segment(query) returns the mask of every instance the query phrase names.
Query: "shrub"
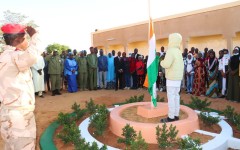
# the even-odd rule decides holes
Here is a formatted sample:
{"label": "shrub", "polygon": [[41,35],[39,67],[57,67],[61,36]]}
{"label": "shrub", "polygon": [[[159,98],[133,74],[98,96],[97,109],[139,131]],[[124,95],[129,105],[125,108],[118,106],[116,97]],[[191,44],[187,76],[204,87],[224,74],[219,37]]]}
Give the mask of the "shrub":
{"label": "shrub", "polygon": [[124,138],[120,138],[118,139],[118,143],[125,143],[126,145],[130,145],[135,141],[137,134],[136,136],[136,131],[132,128],[134,127],[132,127],[128,124],[121,130],[123,131],[122,136],[124,136]]}
{"label": "shrub", "polygon": [[72,123],[72,121],[71,117],[69,113],[65,113],[61,112],[58,114],[58,118],[57,121],[59,124],[64,125]]}
{"label": "shrub", "polygon": [[193,108],[194,109],[200,110],[201,111],[205,109],[212,104],[210,103],[212,102],[208,102],[208,99],[202,100],[197,97],[191,97],[191,101],[192,100],[190,104],[189,103],[189,107]]}
{"label": "shrub", "polygon": [[188,137],[178,140],[179,149],[184,150],[201,150],[203,149],[199,146],[202,145],[199,143],[201,143],[199,139],[192,139],[191,137]]}
{"label": "shrub", "polygon": [[184,100],[181,99],[180,101],[180,105],[185,105]]}
{"label": "shrub", "polygon": [[142,137],[141,130],[136,138],[136,141],[133,141],[130,147],[130,150],[147,150],[148,148],[148,144],[144,141],[146,140],[142,138]]}
{"label": "shrub", "polygon": [[96,113],[97,109],[99,106],[95,104],[94,103],[91,97],[89,103],[87,100],[86,102],[86,106],[88,113],[92,115],[92,114]]}
{"label": "shrub", "polygon": [[132,98],[132,96],[128,99],[124,100],[127,102],[125,103],[129,103],[142,102],[144,99],[144,94],[139,96],[133,96]]}
{"label": "shrub", "polygon": [[165,98],[163,96],[161,99],[159,95],[157,95],[157,102],[164,102],[165,100]]}
{"label": "shrub", "polygon": [[200,113],[200,118],[203,122],[205,124],[209,126],[213,126],[211,125],[216,124],[220,121],[220,118],[218,117],[213,117],[210,115],[208,114],[210,113],[205,113],[207,112],[203,113]]}
{"label": "shrub", "polygon": [[233,107],[229,106],[227,106],[227,107],[223,112],[225,116],[231,123],[237,127],[237,131],[238,129],[240,132],[240,114],[239,114],[235,112]]}
{"label": "shrub", "polygon": [[172,147],[173,145],[176,141],[176,137],[178,133],[177,129],[176,131],[176,126],[173,127],[172,124],[170,126],[168,131],[167,126],[165,122],[160,129],[159,125],[158,127],[157,125],[156,130],[157,140],[159,148],[163,148],[164,149],[168,147]]}
{"label": "shrub", "polygon": [[225,116],[225,117],[230,118],[234,115],[234,108],[228,105],[224,111],[223,109],[223,112]]}
{"label": "shrub", "polygon": [[93,132],[97,134],[95,135],[102,135],[105,130],[107,126],[108,120],[107,121],[109,112],[105,105],[100,105],[97,110],[97,112],[90,117],[91,126],[94,128],[95,128],[95,132]]}
{"label": "shrub", "polygon": [[57,134],[57,137],[61,139],[65,144],[68,143],[75,143],[79,140],[80,136],[80,131],[78,127],[75,122],[71,122],[73,123],[65,124],[64,123],[63,128],[61,132]]}
{"label": "shrub", "polygon": [[80,105],[81,104],[77,105],[76,101],[72,106],[72,110],[74,111],[74,116],[76,121],[83,117],[85,115],[86,111],[85,109],[80,109]]}
{"label": "shrub", "polygon": [[236,113],[234,113],[232,117],[231,116],[230,120],[234,125],[239,125],[240,123],[240,114]]}

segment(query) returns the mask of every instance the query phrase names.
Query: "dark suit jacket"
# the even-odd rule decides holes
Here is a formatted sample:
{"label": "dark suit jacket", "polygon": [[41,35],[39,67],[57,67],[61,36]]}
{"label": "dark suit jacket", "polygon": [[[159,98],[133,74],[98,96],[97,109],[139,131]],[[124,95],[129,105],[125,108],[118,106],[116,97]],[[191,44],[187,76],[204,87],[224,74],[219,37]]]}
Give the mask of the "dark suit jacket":
{"label": "dark suit jacket", "polygon": [[136,54],[135,57],[136,61],[138,61],[138,57],[142,55],[139,54]]}
{"label": "dark suit jacket", "polygon": [[114,58],[114,61],[115,73],[119,73],[118,70],[122,69],[123,71],[123,61],[121,57],[119,61],[118,55],[117,57]]}

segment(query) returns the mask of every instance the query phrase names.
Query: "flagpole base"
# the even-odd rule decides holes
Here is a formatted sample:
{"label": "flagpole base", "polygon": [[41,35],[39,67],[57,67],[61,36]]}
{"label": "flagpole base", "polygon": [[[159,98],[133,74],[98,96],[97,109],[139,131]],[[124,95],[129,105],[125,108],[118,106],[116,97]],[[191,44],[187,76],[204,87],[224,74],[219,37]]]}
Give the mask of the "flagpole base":
{"label": "flagpole base", "polygon": [[137,106],[139,107],[137,109],[137,113],[140,117],[141,116],[145,118],[152,118],[162,116],[166,116],[168,113],[168,105],[163,104],[159,103],[157,107],[154,107],[153,103],[150,104]]}

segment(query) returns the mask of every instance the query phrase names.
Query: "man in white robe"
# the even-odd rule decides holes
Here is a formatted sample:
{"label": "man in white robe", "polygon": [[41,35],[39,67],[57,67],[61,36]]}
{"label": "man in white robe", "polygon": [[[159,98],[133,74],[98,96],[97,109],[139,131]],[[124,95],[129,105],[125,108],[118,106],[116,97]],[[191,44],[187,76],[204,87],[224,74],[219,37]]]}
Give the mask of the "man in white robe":
{"label": "man in white robe", "polygon": [[38,93],[38,96],[44,98],[43,93],[44,90],[45,92],[44,81],[44,73],[43,69],[45,65],[45,64],[44,60],[42,56],[38,56],[37,61],[31,68],[32,73],[33,77],[34,89],[35,93]]}

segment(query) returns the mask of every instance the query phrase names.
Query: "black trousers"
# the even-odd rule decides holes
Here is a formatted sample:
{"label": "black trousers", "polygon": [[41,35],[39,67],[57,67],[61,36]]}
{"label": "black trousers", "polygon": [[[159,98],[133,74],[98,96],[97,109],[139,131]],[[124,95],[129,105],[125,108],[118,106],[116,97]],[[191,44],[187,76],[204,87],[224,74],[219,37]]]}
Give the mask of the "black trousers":
{"label": "black trousers", "polygon": [[116,73],[116,80],[115,87],[116,91],[118,89],[123,89],[123,73]]}
{"label": "black trousers", "polygon": [[137,85],[137,80],[138,82],[137,77],[136,70],[135,72],[131,74],[133,82],[132,88],[137,89],[138,88]]}

